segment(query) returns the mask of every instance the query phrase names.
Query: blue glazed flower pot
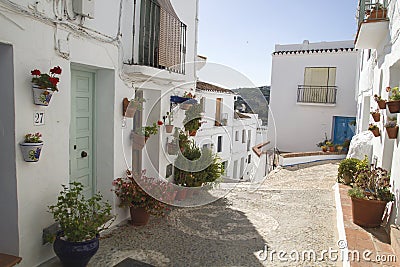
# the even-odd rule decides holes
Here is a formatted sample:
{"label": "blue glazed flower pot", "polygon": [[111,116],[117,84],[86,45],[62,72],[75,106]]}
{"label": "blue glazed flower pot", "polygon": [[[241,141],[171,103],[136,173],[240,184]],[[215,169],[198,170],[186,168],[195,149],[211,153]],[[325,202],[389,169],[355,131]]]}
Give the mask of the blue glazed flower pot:
{"label": "blue glazed flower pot", "polygon": [[86,267],[90,260],[96,253],[99,247],[99,234],[95,238],[91,240],[80,242],[71,242],[61,239],[62,235],[61,233],[58,233],[55,241],[53,247],[55,254],[57,255],[64,267]]}
{"label": "blue glazed flower pot", "polygon": [[22,142],[24,143],[20,143],[20,146],[24,161],[29,162],[36,162],[39,160],[43,144],[43,142],[41,143],[28,143]]}

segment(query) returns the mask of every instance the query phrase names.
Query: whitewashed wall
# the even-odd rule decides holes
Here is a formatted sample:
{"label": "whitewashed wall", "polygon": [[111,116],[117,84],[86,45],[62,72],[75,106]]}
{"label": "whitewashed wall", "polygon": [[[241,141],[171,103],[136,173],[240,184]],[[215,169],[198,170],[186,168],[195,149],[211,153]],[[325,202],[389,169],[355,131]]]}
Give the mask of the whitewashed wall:
{"label": "whitewashed wall", "polygon": [[[356,117],[356,105],[354,89],[356,87],[357,71],[357,60],[358,52],[322,52],[324,53],[277,55],[272,56],[271,90],[270,111],[269,117],[268,138],[273,145],[276,139],[276,146],[281,151],[291,152],[312,151],[317,150],[316,144],[324,139],[326,133],[329,139],[332,133],[332,124],[333,116],[341,116]],[[336,105],[325,105],[297,103],[297,93],[298,85],[304,85],[304,72],[306,67],[336,67],[336,84],[338,88]],[[339,44],[331,43],[331,47],[340,47],[343,45],[340,41]],[[322,43],[322,47],[326,47],[326,43]],[[288,46],[289,50],[294,48]]]}
{"label": "whitewashed wall", "polygon": [[[388,86],[394,87],[400,85],[400,41],[397,37],[400,30],[400,10],[397,1],[391,1],[388,8],[389,24],[389,28],[388,35],[382,40],[378,49],[372,49],[369,60],[368,58],[369,50],[364,50],[362,56],[362,61],[359,67],[361,70],[357,93],[358,99],[358,121],[362,123],[362,127],[357,128],[359,132],[368,129],[368,124],[374,122],[369,112],[372,109],[376,109],[377,105],[373,98],[374,93],[380,95],[386,100],[389,94],[384,90]],[[381,137],[374,138],[373,143],[373,155],[372,162],[377,161],[377,165],[391,171],[391,175],[392,189],[396,197],[396,204],[392,214],[391,221],[399,225],[400,223],[399,215],[400,187],[400,156],[399,137],[395,140],[388,139],[387,135],[382,122],[377,123],[381,131]],[[400,119],[399,114],[390,114],[388,110],[384,111],[380,110],[386,119],[388,115],[397,117],[399,123]]]}
{"label": "whitewashed wall", "polygon": [[[53,2],[39,1],[36,9],[41,12],[42,19],[35,19],[17,12],[8,11],[5,16],[0,16],[0,43],[10,44],[13,49],[14,71],[14,88],[6,88],[14,91],[14,99],[5,100],[15,102],[15,114],[8,114],[15,117],[15,159],[17,200],[13,200],[8,209],[14,209],[14,203],[18,208],[18,216],[15,222],[18,226],[19,247],[12,252],[22,257],[23,261],[19,266],[35,266],[53,257],[54,253],[51,245],[42,245],[42,230],[53,223],[52,217],[47,211],[47,206],[55,203],[62,184],[69,183],[69,135],[71,107],[71,68],[82,68],[96,73],[95,101],[101,106],[96,109],[99,142],[94,145],[100,151],[97,155],[97,188],[114,206],[113,212],[118,215],[116,223],[125,220],[128,215],[127,210],[117,208],[118,201],[110,190],[113,179],[123,175],[127,167],[126,162],[131,166],[131,146],[129,138],[132,120],[128,119],[126,127],[122,127],[122,99],[126,97],[131,98],[134,94],[132,83],[126,83],[121,78],[123,51],[117,42],[112,42],[105,35],[116,37],[118,30],[119,7],[116,3],[104,0],[98,0],[95,4],[95,19],[83,21],[83,26],[101,32],[100,36],[89,30],[90,36],[78,34],[74,29],[80,20],[71,21],[61,17],[57,24],[57,32],[55,18],[53,11]],[[63,69],[59,85],[60,91],[55,93],[48,107],[40,107],[33,104],[30,80],[30,71],[37,68],[44,72],[57,65]],[[178,12],[188,25],[187,61],[192,61],[196,54],[195,42],[196,28],[196,0],[189,1],[172,1]],[[18,143],[22,141],[25,134],[31,132],[39,132],[43,134],[44,146],[39,163],[27,163],[23,161]],[[156,93],[146,92],[145,97],[152,98],[156,95],[161,95],[172,87],[170,81],[163,82],[158,80],[158,85],[148,83],[143,89],[153,89]],[[45,110],[45,126],[33,126],[33,112],[37,110]],[[152,119],[161,118],[169,108],[169,96],[167,96],[157,108],[158,115]],[[32,8],[31,1],[15,1],[21,10],[29,10],[28,5]],[[194,66],[187,74],[183,80],[194,80]],[[59,39],[65,45],[61,51],[55,51]],[[160,170],[165,168],[164,163],[157,155]],[[164,140],[155,136],[155,145],[159,145]],[[123,9],[123,19],[129,17],[128,9]],[[181,91],[194,85],[181,85]],[[3,214],[7,214],[7,207],[1,206]],[[64,52],[64,59],[58,52]],[[0,221],[0,228],[6,227]],[[1,129],[12,132],[14,129]]]}

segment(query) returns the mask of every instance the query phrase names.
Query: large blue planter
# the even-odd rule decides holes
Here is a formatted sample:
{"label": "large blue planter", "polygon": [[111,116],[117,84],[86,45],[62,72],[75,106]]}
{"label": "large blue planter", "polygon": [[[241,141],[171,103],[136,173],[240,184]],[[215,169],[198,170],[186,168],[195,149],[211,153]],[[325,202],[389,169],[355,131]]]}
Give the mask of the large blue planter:
{"label": "large blue planter", "polygon": [[97,235],[94,239],[82,242],[70,242],[60,239],[61,235],[60,232],[57,236],[55,241],[53,245],[53,248],[57,256],[58,256],[64,267],[86,267],[90,260],[96,253],[99,247],[99,236]]}

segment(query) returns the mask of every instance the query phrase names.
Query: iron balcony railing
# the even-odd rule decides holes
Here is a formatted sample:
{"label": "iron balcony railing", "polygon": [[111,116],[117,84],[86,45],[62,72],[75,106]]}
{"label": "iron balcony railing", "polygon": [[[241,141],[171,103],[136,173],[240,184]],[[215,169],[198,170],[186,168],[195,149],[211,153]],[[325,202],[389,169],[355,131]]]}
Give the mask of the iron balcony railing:
{"label": "iron balcony railing", "polygon": [[388,20],[387,13],[388,1],[386,0],[359,0],[358,15],[358,24],[360,25],[365,22],[370,22],[382,20]]}
{"label": "iron balcony railing", "polygon": [[317,86],[299,85],[298,87],[297,98],[297,102],[300,103],[308,103],[329,104],[336,104],[337,86]]}
{"label": "iron balcony railing", "polygon": [[154,67],[160,69],[165,69],[172,72],[183,74],[185,73],[186,38],[187,26],[180,21],[169,2],[164,0],[141,0],[140,13],[140,28],[138,41],[139,45],[137,60],[134,64]]}

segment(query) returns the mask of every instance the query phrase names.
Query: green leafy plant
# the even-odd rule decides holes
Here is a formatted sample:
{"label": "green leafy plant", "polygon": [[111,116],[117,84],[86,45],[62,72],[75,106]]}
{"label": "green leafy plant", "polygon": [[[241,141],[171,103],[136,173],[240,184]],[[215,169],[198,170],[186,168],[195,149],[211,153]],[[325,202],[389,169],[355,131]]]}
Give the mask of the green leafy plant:
{"label": "green leafy plant", "polygon": [[114,191],[120,200],[119,207],[132,207],[143,208],[152,215],[161,216],[165,215],[165,211],[169,208],[165,204],[154,198],[146,192],[151,192],[159,196],[164,196],[166,201],[171,201],[173,189],[173,185],[161,180],[155,178],[147,177],[145,169],[139,174],[135,175],[127,169],[125,177],[119,178],[113,181]]}
{"label": "green leafy plant", "polygon": [[143,103],[147,101],[144,98],[136,96],[136,97],[130,100],[130,105],[131,105],[135,106],[137,110],[143,110]]}
{"label": "green leafy plant", "polygon": [[359,171],[363,170],[368,169],[369,165],[368,158],[366,155],[363,160],[361,160],[354,158],[350,158],[342,160],[339,165],[338,170],[338,182],[342,183],[347,184],[354,182],[354,177]]}
{"label": "green leafy plant", "polygon": [[183,97],[186,98],[195,98],[196,96],[190,92],[186,92],[185,90]]}
{"label": "green leafy plant", "polygon": [[390,176],[387,170],[379,167],[375,169],[370,169],[362,170],[357,173],[355,177],[355,187],[362,189],[365,195],[365,198],[372,200],[390,201],[394,201],[394,195],[390,191]]}
{"label": "green leafy plant", "polygon": [[31,73],[34,77],[32,79],[32,83],[39,87],[39,88],[46,89],[50,89],[53,91],[58,91],[57,83],[58,85],[59,81],[59,78],[55,76],[60,74],[62,73],[62,69],[58,66],[51,69],[50,70],[50,75],[45,73],[41,73],[40,70],[36,69],[31,71]]}
{"label": "green leafy plant", "polygon": [[380,128],[375,124],[371,124],[373,123],[369,124],[368,130],[372,131],[377,130]]}
{"label": "green leafy plant", "polygon": [[161,121],[156,122],[158,123],[154,122],[151,126],[146,126],[142,127],[135,131],[137,134],[144,135],[146,137],[150,137],[151,135],[155,135],[159,132],[158,131],[159,126],[163,125],[163,122]]}
{"label": "green leafy plant", "polygon": [[317,144],[316,145],[317,147],[321,147],[322,149],[322,146],[327,146],[327,142],[331,141],[327,138],[327,134],[325,132],[325,139]]}
{"label": "green leafy plant", "polygon": [[205,148],[201,150],[193,143],[189,143],[181,154],[179,154],[175,162],[174,180],[176,184],[183,186],[190,187],[199,187],[209,183],[213,183],[219,180],[223,172],[223,168],[221,163],[218,157],[209,149]]}
{"label": "green leafy plant", "polygon": [[342,147],[348,149],[350,145],[351,141],[347,139],[343,142],[342,146],[344,146]]}
{"label": "green leafy plant", "polygon": [[25,135],[25,137],[24,142],[27,143],[42,143],[43,141],[41,139],[42,135],[38,132],[36,133],[30,133]]}
{"label": "green leafy plant", "polygon": [[102,196],[99,192],[87,200],[83,194],[83,185],[78,182],[71,182],[69,186],[62,185],[63,189],[58,196],[58,202],[54,205],[49,206],[49,212],[53,214],[54,220],[59,223],[63,236],[70,242],[79,242],[95,238],[97,234],[106,229],[111,225],[115,218],[115,217],[111,215],[111,205],[107,202],[102,201]]}
{"label": "green leafy plant", "polygon": [[374,96],[374,99],[376,102],[381,101],[386,101],[386,100],[381,98],[381,96],[378,96],[376,93]]}
{"label": "green leafy plant", "polygon": [[396,101],[400,100],[400,96],[399,87],[394,87],[392,88],[391,89],[391,96],[388,98],[392,101]]}
{"label": "green leafy plant", "polygon": [[185,113],[185,117],[183,121],[184,126],[186,131],[197,131],[200,127],[201,125],[200,120],[201,122],[201,118],[202,106],[199,104],[193,104]]}
{"label": "green leafy plant", "polygon": [[365,191],[362,189],[358,187],[354,187],[348,190],[348,195],[351,197],[360,199],[364,199],[366,198]]}

